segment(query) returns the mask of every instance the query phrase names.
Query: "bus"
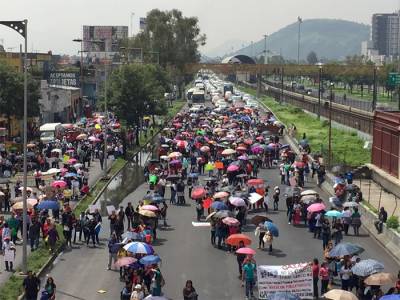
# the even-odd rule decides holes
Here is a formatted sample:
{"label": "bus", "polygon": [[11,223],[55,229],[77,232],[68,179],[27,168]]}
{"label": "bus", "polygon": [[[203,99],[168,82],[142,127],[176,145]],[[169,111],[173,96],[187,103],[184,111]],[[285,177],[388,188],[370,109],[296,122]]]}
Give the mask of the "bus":
{"label": "bus", "polygon": [[202,90],[197,90],[193,92],[192,97],[192,102],[193,104],[198,103],[205,103],[205,92]]}
{"label": "bus", "polygon": [[229,91],[233,94],[234,94],[233,90],[234,92],[233,84],[229,83],[224,83],[223,88],[223,94],[225,97],[226,92]]}

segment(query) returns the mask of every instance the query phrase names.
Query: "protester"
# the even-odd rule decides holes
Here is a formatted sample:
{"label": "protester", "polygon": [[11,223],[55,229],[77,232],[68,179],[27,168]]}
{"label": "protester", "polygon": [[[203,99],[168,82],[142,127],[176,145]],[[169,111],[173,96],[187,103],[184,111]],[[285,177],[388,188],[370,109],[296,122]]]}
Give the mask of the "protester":
{"label": "protester", "polygon": [[183,290],[183,296],[184,300],[197,300],[198,298],[198,296],[196,292],[195,288],[194,288],[191,280],[187,280],[185,286]]}
{"label": "protester", "polygon": [[28,300],[37,300],[37,296],[40,289],[40,281],[37,277],[32,271],[28,271],[28,275],[27,276],[23,281],[23,286],[25,293],[25,299]]}

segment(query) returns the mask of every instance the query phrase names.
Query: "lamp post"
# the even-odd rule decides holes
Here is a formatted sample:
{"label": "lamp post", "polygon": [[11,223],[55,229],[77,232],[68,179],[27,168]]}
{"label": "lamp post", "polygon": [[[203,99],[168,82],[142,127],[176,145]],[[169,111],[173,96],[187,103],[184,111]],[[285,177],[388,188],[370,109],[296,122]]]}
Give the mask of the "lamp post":
{"label": "lamp post", "polygon": [[332,103],[334,95],[333,92],[334,84],[332,81],[330,84],[330,89],[329,108],[329,123],[328,142],[328,168],[332,167],[331,166],[332,150]]}
{"label": "lamp post", "polygon": [[264,64],[267,64],[268,63],[267,54],[267,39],[268,35],[266,33],[264,36]]}
{"label": "lamp post", "polygon": [[300,64],[300,46],[301,30],[302,19],[299,15],[298,17],[298,49],[297,53],[298,55],[297,64]]}
{"label": "lamp post", "polygon": [[27,28],[28,20],[26,19],[21,21],[0,21],[0,24],[11,28],[19,33],[24,39],[25,54],[24,59],[24,87],[23,128],[23,191],[22,195],[23,205],[23,240],[22,267],[22,271],[25,275],[27,272],[27,99],[28,95],[27,86]]}
{"label": "lamp post", "polygon": [[319,83],[318,96],[318,114],[317,112],[318,119],[320,119],[321,109],[321,105],[322,87],[322,75],[323,65],[322,63],[318,63],[319,69],[319,75],[318,79]]}
{"label": "lamp post", "polygon": [[371,108],[372,108],[372,112],[375,111],[377,103],[377,70],[379,68],[375,65],[374,64],[373,75],[373,98]]}
{"label": "lamp post", "polygon": [[80,54],[80,96],[82,100],[83,94],[83,39],[76,38],[78,39],[73,39],[73,42],[77,42],[80,43],[81,47]]}

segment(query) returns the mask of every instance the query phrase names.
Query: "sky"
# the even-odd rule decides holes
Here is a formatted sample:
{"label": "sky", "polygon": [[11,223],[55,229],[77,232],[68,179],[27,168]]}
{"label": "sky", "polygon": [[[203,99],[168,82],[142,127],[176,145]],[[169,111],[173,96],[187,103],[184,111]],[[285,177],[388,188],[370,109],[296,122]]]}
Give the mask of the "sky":
{"label": "sky", "polygon": [[[71,39],[82,37],[82,25],[131,25],[131,13],[134,13],[133,20],[133,32],[139,32],[139,17],[144,17],[148,11],[154,8],[165,10],[176,8],[180,10],[187,16],[198,16],[201,31],[207,35],[207,46],[200,48],[204,52],[211,51],[230,40],[251,42],[260,40],[264,34],[270,34],[296,21],[299,15],[304,19],[326,18],[348,20],[366,24],[371,24],[372,13],[380,13],[393,12],[400,7],[400,0],[246,0],[101,0],[15,0],[9,1],[1,0],[0,20],[17,20],[28,19],[28,50],[36,52],[46,52],[50,50],[58,54],[77,54],[80,46]],[[20,45],[23,41],[16,32],[0,25],[0,44],[4,44],[6,50],[18,51]]]}

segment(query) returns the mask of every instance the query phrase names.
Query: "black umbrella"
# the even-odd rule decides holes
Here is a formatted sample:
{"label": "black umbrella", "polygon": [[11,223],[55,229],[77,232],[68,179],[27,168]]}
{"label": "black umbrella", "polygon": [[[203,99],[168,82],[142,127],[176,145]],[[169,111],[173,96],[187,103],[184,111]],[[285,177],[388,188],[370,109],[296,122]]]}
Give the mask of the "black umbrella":
{"label": "black umbrella", "polygon": [[166,180],[171,181],[179,180],[181,177],[182,176],[176,175],[169,175],[166,179]]}

